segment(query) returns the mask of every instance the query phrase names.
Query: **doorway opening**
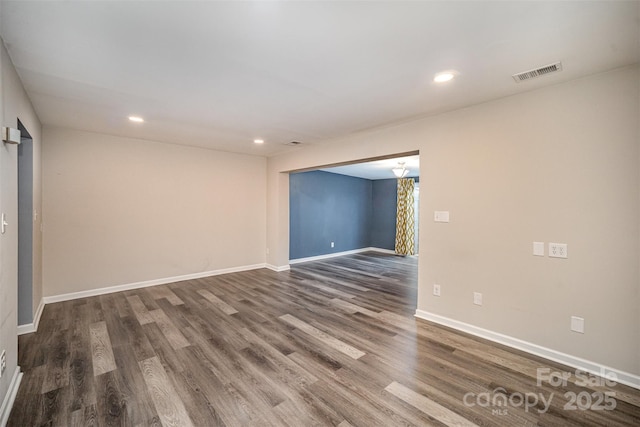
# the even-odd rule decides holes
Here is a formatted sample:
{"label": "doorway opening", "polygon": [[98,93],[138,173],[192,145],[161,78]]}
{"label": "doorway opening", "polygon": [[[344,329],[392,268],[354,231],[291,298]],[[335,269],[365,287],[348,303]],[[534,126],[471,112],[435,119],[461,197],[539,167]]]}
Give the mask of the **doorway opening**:
{"label": "doorway opening", "polygon": [[402,176],[415,182],[413,197],[414,201],[415,227],[412,233],[415,237],[415,250],[411,253],[417,255],[418,250],[419,152],[412,152],[344,164],[322,166],[289,173],[289,263],[294,264],[320,258],[327,258],[365,250],[375,250],[396,254],[397,176],[393,169],[401,165],[406,166],[407,172]]}
{"label": "doorway opening", "polygon": [[22,123],[18,119],[18,128],[21,133],[21,142],[18,148],[18,159],[17,163],[18,175],[18,325],[25,325],[33,322],[33,249],[34,200],[33,179],[34,174],[33,147],[33,139]]}

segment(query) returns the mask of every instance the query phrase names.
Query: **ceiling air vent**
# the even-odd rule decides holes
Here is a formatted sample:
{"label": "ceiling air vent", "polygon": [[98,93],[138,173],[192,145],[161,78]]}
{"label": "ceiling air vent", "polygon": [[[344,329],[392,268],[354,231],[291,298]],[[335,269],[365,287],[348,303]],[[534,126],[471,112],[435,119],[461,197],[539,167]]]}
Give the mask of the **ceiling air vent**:
{"label": "ceiling air vent", "polygon": [[519,73],[512,76],[515,81],[518,82],[535,78],[548,74],[560,71],[562,70],[562,66],[561,61],[553,64],[548,65],[535,69]]}

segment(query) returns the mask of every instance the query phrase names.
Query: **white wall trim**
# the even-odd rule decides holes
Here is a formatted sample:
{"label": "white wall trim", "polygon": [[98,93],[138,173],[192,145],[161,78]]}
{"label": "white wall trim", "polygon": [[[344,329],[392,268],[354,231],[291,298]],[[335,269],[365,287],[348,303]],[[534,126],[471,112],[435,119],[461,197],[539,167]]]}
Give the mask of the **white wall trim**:
{"label": "white wall trim", "polygon": [[35,332],[37,331],[37,328],[34,323],[31,323],[23,325],[18,325],[17,330],[17,334],[18,336]]}
{"label": "white wall trim", "polygon": [[372,251],[391,254],[396,254],[393,250],[371,247],[357,249],[315,256],[289,260],[289,264],[296,264],[306,262],[315,261],[337,257],[359,253]]}
{"label": "white wall trim", "polygon": [[136,289],[153,286],[167,284],[176,282],[201,278],[231,273],[265,268],[267,264],[257,264],[223,269],[184,275],[158,279],[100,288],[45,297],[43,298],[45,304],[71,300],[95,296],[128,290]]}
{"label": "white wall trim", "polygon": [[617,382],[640,390],[640,376],[613,368],[554,350],[512,337],[442,316],[418,309],[415,314],[415,317],[426,320],[458,330],[482,338],[535,355],[575,368],[600,376],[607,374],[615,374]]}
{"label": "white wall trim", "polygon": [[29,333],[36,332],[38,328],[39,323],[45,304],[44,299],[41,299],[36,311],[33,322],[29,324],[22,325],[18,325],[17,332],[18,335],[21,335]]}
{"label": "white wall trim", "polygon": [[37,330],[41,317],[42,314],[44,309],[45,303],[43,298],[41,298],[34,317],[34,322],[35,330]]}
{"label": "white wall trim", "polygon": [[267,268],[273,271],[278,272],[289,271],[290,269],[290,265],[278,266],[277,266],[270,264],[266,264],[266,268]]}
{"label": "white wall trim", "polygon": [[394,255],[397,255],[395,251],[393,250],[381,248],[374,247],[370,247],[366,249],[369,251],[372,251],[382,253]]}
{"label": "white wall trim", "polygon": [[7,392],[0,408],[0,426],[6,426],[12,408],[16,397],[23,374],[20,370],[19,365],[16,368]]}

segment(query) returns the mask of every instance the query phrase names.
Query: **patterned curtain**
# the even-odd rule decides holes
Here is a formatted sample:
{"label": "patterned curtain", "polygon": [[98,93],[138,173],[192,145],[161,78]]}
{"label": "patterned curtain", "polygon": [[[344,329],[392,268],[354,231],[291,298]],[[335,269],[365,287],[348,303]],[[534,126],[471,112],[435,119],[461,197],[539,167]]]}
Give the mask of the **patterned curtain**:
{"label": "patterned curtain", "polygon": [[415,255],[414,230],[415,225],[414,214],[414,186],[415,182],[413,178],[398,179],[397,184],[397,212],[396,229],[395,252],[400,255]]}

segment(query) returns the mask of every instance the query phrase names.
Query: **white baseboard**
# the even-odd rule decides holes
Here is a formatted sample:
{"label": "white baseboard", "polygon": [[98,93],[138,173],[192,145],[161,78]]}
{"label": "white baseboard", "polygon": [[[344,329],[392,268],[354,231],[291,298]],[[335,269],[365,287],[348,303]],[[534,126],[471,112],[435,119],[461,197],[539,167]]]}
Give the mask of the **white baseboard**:
{"label": "white baseboard", "polygon": [[395,254],[395,251],[386,249],[371,247],[357,249],[315,256],[289,260],[289,264],[295,264],[326,259],[359,253],[372,251],[391,254]]}
{"label": "white baseboard", "polygon": [[267,268],[273,271],[278,272],[289,271],[290,269],[290,265],[278,266],[277,266],[270,264],[266,264],[266,268]]}
{"label": "white baseboard", "polygon": [[17,334],[18,336],[27,334],[32,333],[37,331],[37,328],[36,328],[34,323],[31,323],[23,325],[18,325],[17,330]]}
{"label": "white baseboard", "polygon": [[388,254],[395,255],[397,255],[395,251],[393,250],[381,248],[374,247],[370,247],[366,249],[368,250],[366,251],[371,251]]}
{"label": "white baseboard", "polygon": [[415,314],[415,317],[426,320],[452,328],[482,338],[520,350],[556,362],[578,369],[600,376],[607,374],[615,374],[616,382],[638,389],[640,389],[640,376],[623,371],[544,347],[512,337],[449,318],[418,309]]}
{"label": "white baseboard", "polygon": [[0,426],[5,427],[8,421],[9,416],[15,400],[19,387],[23,374],[20,370],[20,366],[17,366],[6,394],[1,406],[0,407]]}
{"label": "white baseboard", "polygon": [[172,283],[181,281],[190,280],[218,275],[265,268],[266,264],[257,264],[216,270],[197,273],[178,276],[151,280],[88,290],[44,297],[44,303],[47,304],[95,296],[128,290]]}
{"label": "white baseboard", "polygon": [[35,314],[33,323],[22,325],[18,325],[17,332],[18,335],[24,335],[22,334],[32,333],[37,331],[41,315],[45,304],[44,299],[41,299]]}

